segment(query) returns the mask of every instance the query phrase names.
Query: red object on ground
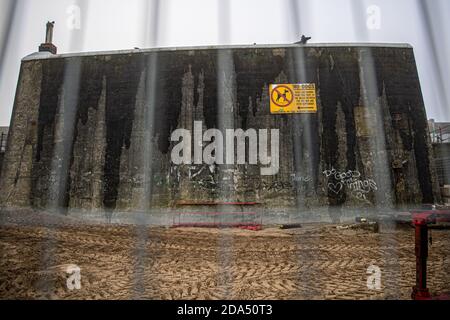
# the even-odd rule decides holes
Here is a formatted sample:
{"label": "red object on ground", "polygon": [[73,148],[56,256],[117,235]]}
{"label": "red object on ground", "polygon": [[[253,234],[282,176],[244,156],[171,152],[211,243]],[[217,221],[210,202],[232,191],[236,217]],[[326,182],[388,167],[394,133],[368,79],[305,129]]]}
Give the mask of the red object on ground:
{"label": "red object on ground", "polygon": [[241,229],[253,231],[258,231],[262,230],[262,226],[260,225],[254,225],[252,226],[244,226],[240,227]]}
{"label": "red object on ground", "polygon": [[450,210],[434,210],[413,214],[413,223],[415,226],[415,244],[416,266],[416,285],[413,289],[412,296],[412,300],[446,300],[450,298],[448,295],[443,295],[436,297],[432,297],[427,286],[427,269],[428,247],[428,225],[437,223],[438,222],[450,222]]}

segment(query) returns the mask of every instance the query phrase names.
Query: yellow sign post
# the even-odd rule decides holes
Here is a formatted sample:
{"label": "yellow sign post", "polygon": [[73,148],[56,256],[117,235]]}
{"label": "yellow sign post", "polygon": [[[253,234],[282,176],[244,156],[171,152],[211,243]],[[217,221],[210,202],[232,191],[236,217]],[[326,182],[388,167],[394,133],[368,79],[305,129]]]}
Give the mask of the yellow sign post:
{"label": "yellow sign post", "polygon": [[317,111],[316,91],[315,84],[271,84],[269,89],[270,91],[270,109],[272,114],[281,114],[304,113],[316,113]]}

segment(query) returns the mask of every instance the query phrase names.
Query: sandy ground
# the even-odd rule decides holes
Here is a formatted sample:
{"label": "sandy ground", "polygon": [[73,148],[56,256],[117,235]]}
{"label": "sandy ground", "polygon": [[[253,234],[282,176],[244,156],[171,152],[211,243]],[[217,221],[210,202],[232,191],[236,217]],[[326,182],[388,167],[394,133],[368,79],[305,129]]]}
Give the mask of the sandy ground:
{"label": "sandy ground", "polygon": [[[314,224],[293,230],[265,229],[261,231],[198,229],[177,229],[143,226],[88,224],[69,218],[35,213],[0,213],[0,298],[5,299],[399,299],[409,299],[415,278],[414,233],[411,227],[395,228],[383,225],[379,234],[361,230],[337,230],[335,226]],[[450,230],[434,230],[429,260],[429,287],[433,293],[450,292]],[[65,272],[71,263],[81,268],[81,289],[68,290],[66,283],[69,275]],[[367,268],[375,264],[381,268],[381,290],[368,290],[367,285]]]}

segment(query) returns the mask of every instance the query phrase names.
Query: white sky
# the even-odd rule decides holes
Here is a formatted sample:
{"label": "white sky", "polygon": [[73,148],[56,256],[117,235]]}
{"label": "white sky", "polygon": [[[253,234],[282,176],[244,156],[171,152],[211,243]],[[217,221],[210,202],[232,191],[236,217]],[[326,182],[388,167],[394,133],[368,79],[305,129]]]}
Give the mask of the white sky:
{"label": "white sky", "polygon": [[[56,21],[54,41],[59,53],[145,48],[154,45],[160,47],[229,44],[283,44],[298,41],[302,33],[311,36],[313,42],[388,42],[409,43],[414,46],[428,117],[440,121],[450,121],[450,106],[445,104],[445,93],[450,92],[450,23],[447,18],[450,13],[450,0],[428,0],[432,17],[431,29],[427,29],[418,6],[421,0],[229,0],[229,24],[225,23],[223,11],[227,0],[161,0],[156,21],[152,17],[152,1],[140,0],[17,0],[18,6],[13,21],[0,76],[0,126],[9,126],[21,58],[37,50],[45,35],[45,23],[49,20]],[[365,25],[369,16],[365,10],[374,4],[381,9],[380,29],[371,30]],[[76,3],[81,9],[81,30],[71,30],[68,26],[71,17],[67,10]],[[5,30],[5,0],[0,0],[0,27]],[[432,30],[437,47],[436,56],[425,30]],[[298,16],[296,21],[292,2],[297,2]],[[152,38],[155,22],[159,26],[156,38]],[[436,70],[441,70],[442,80]],[[4,33],[0,32],[0,40]]]}

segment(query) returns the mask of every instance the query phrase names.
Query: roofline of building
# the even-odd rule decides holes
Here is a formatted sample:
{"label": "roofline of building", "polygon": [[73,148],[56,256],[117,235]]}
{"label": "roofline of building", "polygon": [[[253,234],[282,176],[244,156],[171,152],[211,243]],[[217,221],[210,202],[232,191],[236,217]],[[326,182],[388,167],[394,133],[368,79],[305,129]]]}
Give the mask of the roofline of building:
{"label": "roofline of building", "polygon": [[144,53],[158,52],[181,51],[204,50],[250,49],[275,49],[296,48],[300,47],[309,48],[345,47],[377,48],[399,48],[410,49],[414,48],[410,44],[402,43],[313,43],[309,44],[277,44],[243,45],[231,45],[209,46],[197,46],[175,47],[166,47],[142,49],[121,50],[109,51],[98,51],[78,53],[60,54],[53,55],[53,54],[46,52],[36,52],[23,58],[22,61],[26,61],[48,59],[66,58],[77,57],[108,55],[122,55]]}

